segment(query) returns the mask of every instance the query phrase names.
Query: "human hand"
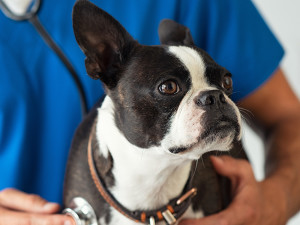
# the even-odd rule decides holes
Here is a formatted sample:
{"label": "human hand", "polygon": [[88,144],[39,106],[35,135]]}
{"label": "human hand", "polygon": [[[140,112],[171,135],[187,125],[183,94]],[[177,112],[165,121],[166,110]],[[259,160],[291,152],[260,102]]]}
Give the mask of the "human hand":
{"label": "human hand", "polygon": [[57,203],[50,203],[40,197],[36,195],[27,194],[12,188],[0,191],[0,225],[8,225],[6,224],[15,225],[76,225],[71,217],[64,215],[54,214],[59,211],[60,207]]}
{"label": "human hand", "polygon": [[218,173],[229,178],[231,182],[231,188],[233,200],[230,205],[226,209],[219,213],[199,219],[192,219],[182,220],[178,225],[283,225],[287,222],[285,201],[276,185],[266,180],[262,182],[258,182],[256,181],[250,164],[244,160],[239,160],[226,156],[219,157],[211,157],[211,160],[215,168]]}

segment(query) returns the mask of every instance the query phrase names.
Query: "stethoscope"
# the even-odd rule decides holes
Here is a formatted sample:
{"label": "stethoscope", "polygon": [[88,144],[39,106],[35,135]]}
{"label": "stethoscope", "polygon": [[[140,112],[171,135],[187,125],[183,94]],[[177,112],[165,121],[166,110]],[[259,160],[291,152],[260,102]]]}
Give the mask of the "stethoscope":
{"label": "stethoscope", "polygon": [[71,76],[74,81],[79,93],[81,108],[82,116],[86,115],[88,110],[87,107],[87,102],[83,87],[80,81],[77,73],[72,65],[66,56],[61,49],[55,42],[46,30],[39,20],[38,15],[38,11],[41,5],[41,0],[32,0],[32,3],[28,10],[21,14],[14,13],[4,1],[5,0],[0,0],[0,7],[6,16],[11,19],[17,21],[22,21],[27,20],[33,25],[44,41],[56,54],[60,59],[69,71]]}
{"label": "stethoscope", "polygon": [[[31,7],[23,14],[17,14],[12,11],[4,2],[4,0],[0,0],[0,7],[6,16],[16,21],[22,21],[27,20],[33,25],[47,45],[52,49],[64,64],[70,73],[75,83],[79,93],[81,106],[82,116],[86,115],[87,111],[87,103],[83,87],[76,72],[74,68],[68,59],[63,52],[51,37],[40,22],[37,14],[41,4],[41,0],[33,0]],[[96,215],[93,209],[89,203],[84,199],[80,197],[75,197],[72,201],[69,208],[67,208],[61,213],[63,213],[72,217],[76,223],[76,225],[98,225]]]}

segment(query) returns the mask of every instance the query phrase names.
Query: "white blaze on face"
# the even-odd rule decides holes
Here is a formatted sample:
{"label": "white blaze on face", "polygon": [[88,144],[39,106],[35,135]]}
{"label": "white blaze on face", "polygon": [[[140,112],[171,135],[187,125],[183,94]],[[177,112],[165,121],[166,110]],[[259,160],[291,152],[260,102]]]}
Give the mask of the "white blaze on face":
{"label": "white blaze on face", "polygon": [[173,146],[184,147],[192,145],[198,142],[198,139],[203,130],[201,123],[202,117],[205,111],[199,107],[195,104],[194,99],[201,91],[213,89],[209,84],[205,76],[205,65],[201,57],[198,52],[191,48],[182,46],[171,46],[169,48],[169,52],[177,57],[182,63],[188,71],[190,75],[191,83],[191,88],[186,94],[181,103],[176,113],[171,120],[171,126],[168,133],[162,142],[163,147],[167,149]]}
{"label": "white blaze on face", "polygon": [[204,75],[205,75],[205,70],[206,70],[204,61],[197,51],[191,48],[183,46],[173,46],[169,47],[169,52],[176,56],[183,64],[189,72],[191,76],[191,79],[192,89],[197,90],[205,89],[210,87]]}
{"label": "white blaze on face", "polygon": [[[213,143],[206,143],[205,140],[199,140],[199,138],[204,131],[201,121],[203,120],[204,110],[196,104],[194,100],[202,91],[217,90],[217,88],[210,85],[205,75],[206,69],[203,59],[197,51],[191,48],[183,46],[172,46],[168,48],[170,53],[177,57],[189,72],[191,81],[191,87],[181,102],[176,113],[171,118],[169,131],[163,140],[162,145],[165,151],[175,147],[179,148],[182,147],[191,147],[189,151],[183,154],[185,157],[195,159],[199,157],[205,152],[217,149],[220,150],[227,150],[231,147],[232,141],[234,137],[233,133],[224,138],[217,138]],[[226,96],[225,97],[230,105],[231,104],[235,109],[236,107],[233,102]],[[237,112],[238,118],[240,114]]]}

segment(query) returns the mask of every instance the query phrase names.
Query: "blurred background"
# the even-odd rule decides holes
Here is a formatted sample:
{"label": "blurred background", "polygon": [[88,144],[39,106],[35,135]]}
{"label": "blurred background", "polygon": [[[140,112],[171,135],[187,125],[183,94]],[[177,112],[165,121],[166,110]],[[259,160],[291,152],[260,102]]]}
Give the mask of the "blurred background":
{"label": "blurred background", "polygon": [[[299,12],[300,8],[300,0],[252,0],[273,32],[277,37],[285,49],[285,55],[281,63],[281,67],[285,73],[290,84],[297,95],[300,99],[300,16]],[[243,142],[245,143],[246,150],[254,168],[254,172],[257,179],[260,180],[264,177],[263,168],[264,168],[263,161],[264,163],[263,145],[260,139],[246,126]],[[288,225],[300,225],[300,213],[299,213],[289,221]]]}

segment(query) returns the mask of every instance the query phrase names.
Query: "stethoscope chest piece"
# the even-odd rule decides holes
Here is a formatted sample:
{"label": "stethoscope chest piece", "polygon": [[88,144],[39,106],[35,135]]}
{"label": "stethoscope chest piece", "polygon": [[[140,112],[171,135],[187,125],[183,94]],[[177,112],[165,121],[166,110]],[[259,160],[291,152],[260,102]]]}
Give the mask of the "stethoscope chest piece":
{"label": "stethoscope chest piece", "polygon": [[93,209],[89,203],[84,199],[80,197],[75,197],[70,204],[69,208],[64,209],[63,213],[67,215],[72,217],[76,223],[76,225],[98,225],[96,215]]}

